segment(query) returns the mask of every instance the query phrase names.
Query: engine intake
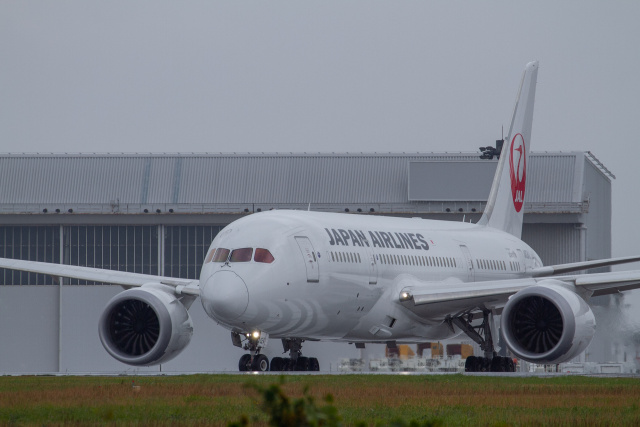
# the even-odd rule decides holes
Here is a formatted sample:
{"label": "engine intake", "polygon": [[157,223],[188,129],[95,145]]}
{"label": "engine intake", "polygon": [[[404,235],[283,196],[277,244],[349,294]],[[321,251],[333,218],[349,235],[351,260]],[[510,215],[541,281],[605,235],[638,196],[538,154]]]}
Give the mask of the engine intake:
{"label": "engine intake", "polygon": [[151,284],[142,287],[125,291],[117,295],[109,301],[99,321],[99,333],[101,342],[108,353],[113,357],[121,362],[136,366],[142,366],[158,364],[170,360],[176,356],[187,346],[190,341],[193,330],[192,322],[185,306],[172,294],[156,286],[164,286]]}
{"label": "engine intake", "polygon": [[530,362],[543,364],[550,363],[562,363],[575,357],[585,350],[595,333],[595,318],[591,309],[587,303],[564,283],[556,280],[548,280],[528,288],[521,290],[509,299],[502,312],[501,325],[503,336],[508,347],[516,356]]}

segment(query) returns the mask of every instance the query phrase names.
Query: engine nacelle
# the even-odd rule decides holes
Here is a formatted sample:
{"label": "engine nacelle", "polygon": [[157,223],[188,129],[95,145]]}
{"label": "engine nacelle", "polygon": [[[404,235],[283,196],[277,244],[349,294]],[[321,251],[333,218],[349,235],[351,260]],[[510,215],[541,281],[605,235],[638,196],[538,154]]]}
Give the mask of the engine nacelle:
{"label": "engine nacelle", "polygon": [[548,280],[518,292],[509,299],[502,312],[501,327],[504,338],[508,347],[516,356],[529,362],[541,364],[553,364],[565,362],[575,357],[585,350],[594,335],[596,324],[592,310],[584,300],[562,282],[555,280]]}
{"label": "engine nacelle", "polygon": [[108,353],[118,361],[135,366],[159,364],[170,360],[179,354],[189,343],[193,332],[193,325],[187,309],[173,294],[164,290],[165,286],[158,284],[148,284],[138,288],[130,289],[120,293],[109,301],[99,321],[99,333],[101,342]]}

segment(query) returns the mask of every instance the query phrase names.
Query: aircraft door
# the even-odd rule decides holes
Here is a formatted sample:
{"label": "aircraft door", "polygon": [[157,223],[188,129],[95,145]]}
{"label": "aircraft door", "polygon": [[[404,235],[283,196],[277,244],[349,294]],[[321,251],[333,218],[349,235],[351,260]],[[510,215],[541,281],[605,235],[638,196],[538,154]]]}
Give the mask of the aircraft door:
{"label": "aircraft door", "polygon": [[315,251],[308,237],[300,236],[295,236],[295,239],[298,245],[304,259],[306,269],[307,279],[308,282],[319,282],[319,267]]}
{"label": "aircraft door", "polygon": [[474,269],[472,257],[470,252],[467,246],[465,245],[460,245],[460,248],[463,255],[466,263],[466,267],[468,271],[468,281],[473,282],[471,281],[475,281],[475,271]]}

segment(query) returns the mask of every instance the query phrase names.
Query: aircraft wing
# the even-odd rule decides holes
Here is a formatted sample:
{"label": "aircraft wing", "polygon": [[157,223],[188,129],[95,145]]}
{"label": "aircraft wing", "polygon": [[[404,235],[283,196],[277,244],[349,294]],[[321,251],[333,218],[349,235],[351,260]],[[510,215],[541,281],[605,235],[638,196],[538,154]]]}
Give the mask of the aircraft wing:
{"label": "aircraft wing", "polygon": [[176,293],[199,296],[199,280],[184,279],[127,272],[96,268],[75,266],[42,262],[0,258],[0,268],[4,268],[71,278],[109,283],[129,287],[137,287],[151,282],[164,284],[176,288]]}
{"label": "aircraft wing", "polygon": [[408,309],[422,317],[435,318],[450,315],[454,315],[479,309],[487,309],[500,311],[510,296],[527,287],[541,283],[551,279],[555,281],[561,281],[587,291],[593,296],[600,296],[640,288],[640,269],[631,271],[599,273],[581,275],[543,277],[475,282],[424,282],[406,275],[399,283],[402,290],[399,296],[400,303]]}
{"label": "aircraft wing", "polygon": [[531,271],[532,277],[542,277],[589,269],[635,262],[640,261],[640,256],[634,256],[632,257],[624,257],[596,260],[571,263],[549,266],[540,267]]}

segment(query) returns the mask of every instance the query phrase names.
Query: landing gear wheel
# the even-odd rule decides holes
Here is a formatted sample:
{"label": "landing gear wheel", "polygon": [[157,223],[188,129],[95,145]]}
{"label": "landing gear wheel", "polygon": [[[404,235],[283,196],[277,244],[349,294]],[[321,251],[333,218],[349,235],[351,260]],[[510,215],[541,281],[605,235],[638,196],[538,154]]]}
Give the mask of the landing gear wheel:
{"label": "landing gear wheel", "polygon": [[309,358],[301,356],[300,355],[297,359],[295,369],[297,371],[308,371],[309,369]]}
{"label": "landing gear wheel", "polygon": [[499,356],[495,356],[491,361],[490,372],[504,372],[504,365],[503,358]]}
{"label": "landing gear wheel", "polygon": [[276,357],[272,358],[271,363],[270,370],[273,371],[283,371],[283,370],[285,363],[282,357]]}
{"label": "landing gear wheel", "polygon": [[316,371],[316,372],[320,370],[319,367],[319,362],[317,358],[313,357],[309,358],[309,371]]}
{"label": "landing gear wheel", "polygon": [[293,370],[293,368],[292,363],[290,358],[283,358],[282,372],[283,371],[289,371]]}
{"label": "landing gear wheel", "polygon": [[240,358],[239,363],[239,372],[243,372],[251,370],[251,355],[249,354],[245,354]]}
{"label": "landing gear wheel", "polygon": [[259,354],[254,357],[252,362],[251,365],[251,370],[253,371],[264,372],[269,370],[269,362],[268,358],[264,355],[263,354]]}
{"label": "landing gear wheel", "polygon": [[476,356],[470,356],[466,358],[465,367],[465,372],[476,372],[477,358]]}
{"label": "landing gear wheel", "polygon": [[508,368],[508,372],[515,372],[515,364],[511,358],[507,358]]}

